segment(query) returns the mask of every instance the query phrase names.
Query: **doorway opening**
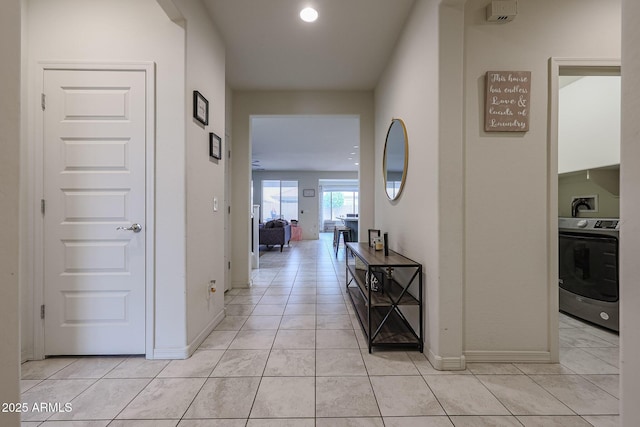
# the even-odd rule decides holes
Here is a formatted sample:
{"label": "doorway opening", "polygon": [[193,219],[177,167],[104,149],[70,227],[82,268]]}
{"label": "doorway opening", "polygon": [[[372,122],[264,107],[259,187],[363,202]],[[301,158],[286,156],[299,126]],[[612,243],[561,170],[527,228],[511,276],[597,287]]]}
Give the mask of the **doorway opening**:
{"label": "doorway opening", "polygon": [[[563,278],[567,271],[566,264],[568,257],[564,256],[559,249],[559,231],[565,232],[572,222],[582,221],[581,225],[588,227],[595,226],[599,219],[619,219],[620,121],[620,60],[577,60],[552,58],[550,62],[550,99],[549,196],[549,246],[550,346],[552,355],[557,355],[560,336],[558,329],[560,315],[559,310],[577,318],[593,322],[581,309],[573,310],[567,300],[581,301],[581,296],[572,297],[562,290]],[[613,319],[614,315],[602,314]],[[598,260],[587,260],[592,264]],[[615,279],[617,288],[617,270]]]}
{"label": "doorway opening", "polygon": [[323,179],[319,181],[321,196],[320,225],[322,232],[329,233],[333,233],[335,227],[348,226],[351,230],[352,240],[357,241],[359,210],[359,189],[358,180],[354,179],[337,180],[333,179]]}
{"label": "doorway opening", "polygon": [[[252,204],[260,206],[258,215],[261,223],[276,219],[283,219],[292,223],[296,230],[292,234],[292,240],[314,240],[319,238],[321,232],[325,232],[325,197],[336,198],[330,216],[357,215],[358,211],[360,124],[360,116],[348,115],[261,115],[250,117],[250,137],[252,168]],[[340,191],[336,188],[324,188],[330,184],[342,183]],[[342,203],[337,202],[342,194]]]}

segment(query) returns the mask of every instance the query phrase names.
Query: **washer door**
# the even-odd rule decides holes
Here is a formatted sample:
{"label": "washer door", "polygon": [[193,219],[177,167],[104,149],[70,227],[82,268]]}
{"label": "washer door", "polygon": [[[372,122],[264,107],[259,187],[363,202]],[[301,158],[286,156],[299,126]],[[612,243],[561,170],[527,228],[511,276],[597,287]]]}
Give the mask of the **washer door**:
{"label": "washer door", "polygon": [[569,233],[559,233],[559,284],[563,289],[578,295],[601,301],[613,302],[618,301],[618,239],[612,236],[601,235]]}

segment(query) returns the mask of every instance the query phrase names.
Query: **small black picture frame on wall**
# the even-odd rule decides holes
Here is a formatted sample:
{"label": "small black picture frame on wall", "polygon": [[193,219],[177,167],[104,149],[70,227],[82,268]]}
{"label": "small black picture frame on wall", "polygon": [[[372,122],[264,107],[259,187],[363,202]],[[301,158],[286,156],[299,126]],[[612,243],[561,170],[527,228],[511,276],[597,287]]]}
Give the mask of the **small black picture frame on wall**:
{"label": "small black picture frame on wall", "polygon": [[209,117],[209,104],[207,99],[199,92],[196,89],[193,93],[193,117],[198,121],[204,125],[208,125]]}
{"label": "small black picture frame on wall", "polygon": [[209,157],[217,159],[221,159],[221,150],[222,142],[220,137],[211,131],[209,134]]}

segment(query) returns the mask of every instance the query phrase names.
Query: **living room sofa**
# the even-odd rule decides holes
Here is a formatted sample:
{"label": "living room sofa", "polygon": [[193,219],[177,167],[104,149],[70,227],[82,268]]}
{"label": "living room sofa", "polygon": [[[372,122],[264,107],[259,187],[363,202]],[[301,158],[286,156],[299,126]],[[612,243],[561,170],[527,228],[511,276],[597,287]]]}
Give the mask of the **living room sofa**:
{"label": "living room sofa", "polygon": [[279,245],[281,253],[285,244],[288,245],[291,239],[291,225],[285,220],[273,220],[259,225],[259,244],[269,247]]}

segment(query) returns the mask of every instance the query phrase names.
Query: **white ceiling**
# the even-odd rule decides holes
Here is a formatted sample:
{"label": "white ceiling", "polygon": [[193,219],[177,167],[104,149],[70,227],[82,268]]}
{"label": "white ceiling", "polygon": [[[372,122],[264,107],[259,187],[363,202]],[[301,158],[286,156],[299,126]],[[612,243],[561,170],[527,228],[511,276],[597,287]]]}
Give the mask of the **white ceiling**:
{"label": "white ceiling", "polygon": [[358,171],[359,151],[359,118],[354,116],[260,116],[251,118],[251,131],[253,170]]}
{"label": "white ceiling", "polygon": [[[235,90],[373,90],[389,58],[411,10],[415,0],[203,0],[225,43],[227,83]],[[347,157],[359,143],[359,125],[356,117],[264,117],[252,121],[252,160],[260,160],[260,168],[267,170],[308,170],[355,171],[359,168]],[[309,5],[317,9],[320,18],[314,23],[305,23],[298,16],[300,10]]]}
{"label": "white ceiling", "polygon": [[[225,42],[227,55],[226,60],[227,81],[233,89],[316,89],[320,90],[373,89],[390,55],[415,0],[203,0],[214,22]],[[315,23],[305,23],[298,16],[300,10],[309,5],[318,9],[319,17]]]}

